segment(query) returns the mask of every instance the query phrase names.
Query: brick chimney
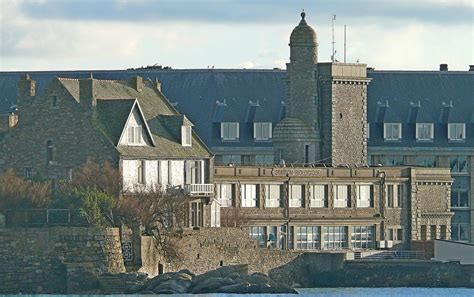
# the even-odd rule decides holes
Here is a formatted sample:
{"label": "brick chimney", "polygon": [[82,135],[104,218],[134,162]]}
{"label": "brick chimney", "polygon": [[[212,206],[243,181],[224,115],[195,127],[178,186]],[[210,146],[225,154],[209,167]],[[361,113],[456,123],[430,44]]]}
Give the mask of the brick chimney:
{"label": "brick chimney", "polygon": [[8,128],[12,128],[16,126],[18,122],[18,115],[14,114],[9,114],[7,115],[0,115],[0,132],[6,132],[10,129]]}
{"label": "brick chimney", "polygon": [[474,71],[474,65],[469,65],[469,71]]}
{"label": "brick chimney", "polygon": [[31,79],[29,74],[25,74],[20,77],[20,79],[17,83],[17,106],[18,104],[20,110],[22,110],[27,106],[31,105],[32,101],[36,94],[36,81]]}
{"label": "brick chimney", "polygon": [[143,78],[139,76],[135,76],[131,78],[131,82],[132,86],[137,92],[141,92],[143,89],[144,85]]}
{"label": "brick chimney", "polygon": [[97,101],[95,92],[94,87],[95,83],[95,79],[93,78],[89,78],[85,79],[80,79],[79,82],[79,98],[80,104],[86,107],[94,107],[97,105]]}
{"label": "brick chimney", "polygon": [[448,71],[448,64],[440,64],[440,66],[439,70],[442,71]]}

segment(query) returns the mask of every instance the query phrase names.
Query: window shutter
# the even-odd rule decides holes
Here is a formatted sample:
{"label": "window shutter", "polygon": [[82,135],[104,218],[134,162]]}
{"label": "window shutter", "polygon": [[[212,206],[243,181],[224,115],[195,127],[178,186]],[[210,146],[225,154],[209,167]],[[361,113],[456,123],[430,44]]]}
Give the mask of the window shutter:
{"label": "window shutter", "polygon": [[239,139],[239,123],[235,123],[236,137],[236,139]]}
{"label": "window shutter", "polygon": [[269,133],[268,131],[269,135],[269,139],[272,139],[272,123],[269,123],[268,126],[269,126],[268,129]]}
{"label": "window shutter", "polygon": [[384,139],[387,139],[387,134],[388,124],[386,123],[384,123],[383,135]]}
{"label": "window shutter", "polygon": [[254,130],[253,128],[254,132],[253,130],[254,134],[254,139],[257,139],[257,125],[258,127],[257,123],[254,123],[253,126]]}
{"label": "window shutter", "polygon": [[434,139],[434,124],[429,124],[430,126],[430,139]]}
{"label": "window shutter", "polygon": [[221,123],[220,128],[220,136],[222,140],[224,137],[224,123]]}
{"label": "window shutter", "polygon": [[462,125],[462,135],[461,139],[465,139],[466,137],[466,126],[464,123],[460,125]]}
{"label": "window shutter", "polygon": [[420,138],[419,131],[421,124],[418,124],[417,122],[416,127],[416,139],[419,139]]}
{"label": "window shutter", "polygon": [[451,133],[451,124],[448,123],[447,126],[447,131],[449,141],[451,138],[452,140]]}

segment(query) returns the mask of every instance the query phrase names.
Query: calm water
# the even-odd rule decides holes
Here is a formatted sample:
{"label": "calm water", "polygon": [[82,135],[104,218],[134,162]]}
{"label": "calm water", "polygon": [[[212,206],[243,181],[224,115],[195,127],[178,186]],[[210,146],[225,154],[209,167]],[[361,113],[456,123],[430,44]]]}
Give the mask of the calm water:
{"label": "calm water", "polygon": [[[312,288],[308,289],[298,289],[299,295],[269,294],[250,294],[246,295],[232,294],[213,294],[191,295],[185,295],[188,296],[195,296],[224,297],[231,296],[257,297],[298,296],[382,296],[386,297],[397,296],[459,296],[470,296],[474,297],[474,289],[460,288]],[[42,296],[46,297],[61,296],[65,296],[69,297],[74,296],[78,296],[82,297],[86,295],[22,295],[25,296]],[[115,297],[138,296],[159,296],[157,295],[108,295]],[[99,296],[103,297],[105,295],[89,295],[92,296]],[[160,295],[163,296],[171,296],[169,295]]]}

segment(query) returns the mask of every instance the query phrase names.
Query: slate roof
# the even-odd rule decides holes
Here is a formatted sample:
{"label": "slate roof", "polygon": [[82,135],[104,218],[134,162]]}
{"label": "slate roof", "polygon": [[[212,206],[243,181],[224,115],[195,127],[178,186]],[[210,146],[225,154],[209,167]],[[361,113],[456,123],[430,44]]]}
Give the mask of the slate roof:
{"label": "slate roof", "polygon": [[[434,146],[461,147],[474,146],[474,71],[378,71],[368,71],[368,76],[373,79],[368,88],[368,119],[371,124],[369,147],[392,146]],[[203,70],[126,70],[93,71],[93,77],[100,79],[127,79],[136,75],[153,80],[157,77],[162,83],[162,91],[173,105],[194,123],[197,132],[209,147],[272,147],[270,142],[257,142],[253,140],[252,121],[271,121],[274,127],[283,116],[285,107],[282,103],[285,99],[285,91],[282,79],[287,75],[285,70],[233,70],[205,69]],[[28,72],[37,82],[37,92],[41,92],[45,85],[55,76],[86,78],[90,76],[90,71],[52,71],[48,72]],[[6,109],[5,98],[16,98],[16,81],[23,72],[1,72],[0,77],[0,101]],[[467,125],[467,140],[462,143],[448,143],[445,128],[448,121],[464,121]],[[435,142],[416,143],[415,138],[414,123],[429,120],[435,123]],[[403,123],[403,141],[389,144],[383,141],[382,122],[394,121]],[[229,122],[236,121],[240,123],[240,142],[221,142],[219,130],[220,122]],[[146,99],[139,102],[145,111]],[[73,86],[69,86],[72,92],[76,92]],[[420,107],[414,112],[418,102]]]}
{"label": "slate roof", "polygon": [[[149,81],[144,83],[149,87],[145,87],[139,92],[132,88],[129,80],[101,80],[95,79],[94,86],[94,90],[97,100],[97,126],[112,143],[116,146],[118,151],[124,156],[131,157],[156,157],[179,158],[200,158],[211,157],[212,154],[205,145],[195,133],[193,135],[193,145],[189,147],[182,147],[180,136],[174,133],[177,121],[170,123],[160,121],[161,117],[179,118],[181,123],[191,124],[186,118],[175,110],[161,93],[154,90]],[[133,146],[133,147],[118,145],[119,140],[127,120],[132,109],[135,105],[137,101],[150,130],[152,139],[154,146],[148,147]],[[77,101],[79,101],[79,80],[59,78],[59,80]]]}

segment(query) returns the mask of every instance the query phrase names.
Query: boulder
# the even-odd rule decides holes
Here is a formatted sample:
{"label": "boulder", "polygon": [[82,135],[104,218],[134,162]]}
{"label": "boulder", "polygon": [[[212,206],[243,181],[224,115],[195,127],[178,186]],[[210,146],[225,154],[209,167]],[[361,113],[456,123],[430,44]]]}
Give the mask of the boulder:
{"label": "boulder", "polygon": [[189,270],[187,269],[183,269],[177,272],[179,273],[183,273],[188,275],[192,277],[190,278],[194,278],[196,275]]}
{"label": "boulder", "polygon": [[217,292],[220,287],[227,286],[235,283],[232,279],[228,278],[216,277],[212,277],[205,279],[196,284],[191,288],[190,289],[189,293],[196,294],[201,294],[212,293]]}
{"label": "boulder", "polygon": [[231,285],[223,286],[219,288],[215,291],[215,293],[219,293],[236,294],[240,294],[246,291],[248,289],[246,288],[250,286],[250,283],[246,282],[243,282],[234,284]]}
{"label": "boulder", "polygon": [[236,273],[237,273],[241,275],[248,275],[248,265],[246,264],[241,264],[239,265],[234,265],[224,266],[217,269],[216,270],[220,273],[222,277],[226,277],[231,274]]}
{"label": "boulder", "polygon": [[172,274],[174,273],[166,273],[157,276],[149,280],[145,283],[146,286],[145,291],[152,291],[152,290],[163,282],[168,280],[172,278]]}
{"label": "boulder", "polygon": [[190,281],[186,281],[174,279],[170,279],[162,283],[153,289],[153,292],[157,294],[182,294],[187,293],[187,290],[190,284]]}

